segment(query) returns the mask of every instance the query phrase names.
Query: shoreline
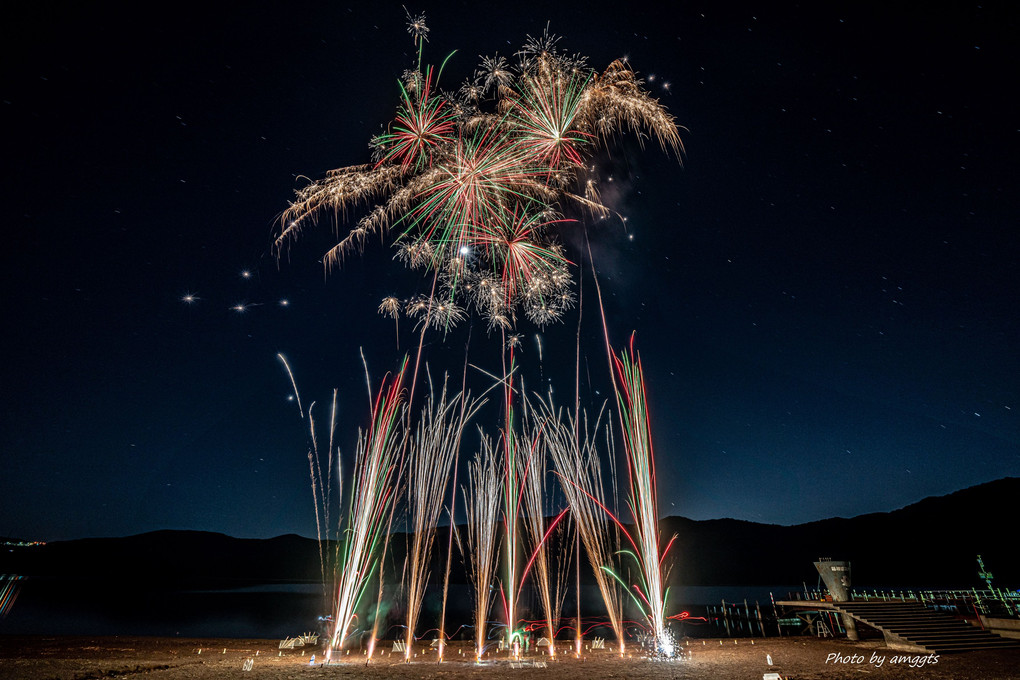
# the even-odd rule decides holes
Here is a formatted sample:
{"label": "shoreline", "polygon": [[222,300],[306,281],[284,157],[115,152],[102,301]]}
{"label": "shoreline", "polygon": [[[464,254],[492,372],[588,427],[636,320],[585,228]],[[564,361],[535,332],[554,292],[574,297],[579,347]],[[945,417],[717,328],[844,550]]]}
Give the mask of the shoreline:
{"label": "shoreline", "polygon": [[584,650],[580,659],[561,651],[569,649],[570,641],[558,640],[555,660],[540,649],[513,665],[505,654],[489,654],[484,664],[474,664],[470,642],[450,642],[444,663],[436,663],[436,653],[424,643],[415,646],[411,663],[404,663],[402,654],[391,651],[392,640],[383,642],[370,664],[359,649],[343,655],[339,663],[323,665],[320,647],[280,650],[278,640],[265,639],[0,635],[0,677],[23,680],[87,680],[140,675],[169,680],[199,680],[239,676],[247,665],[252,677],[278,679],[349,678],[561,678],[583,680],[608,677],[743,680],[771,672],[796,680],[879,678],[978,680],[1003,680],[1020,678],[1020,650],[981,651],[942,655],[894,651],[875,641],[858,642],[804,637],[683,640],[680,644],[684,656],[673,661],[644,658],[635,644],[622,659],[607,640],[605,650]]}

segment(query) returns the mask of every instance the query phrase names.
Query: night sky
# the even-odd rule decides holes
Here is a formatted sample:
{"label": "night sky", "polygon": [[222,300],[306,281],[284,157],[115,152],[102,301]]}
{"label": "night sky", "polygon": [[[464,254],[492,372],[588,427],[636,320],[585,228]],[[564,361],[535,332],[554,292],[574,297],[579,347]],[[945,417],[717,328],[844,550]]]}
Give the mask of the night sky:
{"label": "night sky", "polygon": [[[548,25],[566,51],[586,54],[597,71],[624,55],[685,129],[683,161],[625,136],[601,157],[610,201],[628,220],[587,223],[613,343],[620,347],[634,330],[648,376],[662,513],[787,524],[891,509],[1020,472],[1018,219],[1017,9],[1010,3],[899,10],[882,3],[675,3],[506,3],[488,10],[463,2],[406,5],[429,18],[428,62],[448,61],[442,83],[452,89],[473,72],[480,55],[508,55]],[[2,24],[3,320],[0,535],[42,540],[125,535],[163,528],[210,530],[248,538],[316,532],[307,470],[305,429],[276,353],[289,357],[305,405],[340,389],[341,448],[348,455],[369,407],[360,347],[375,385],[412,345],[411,321],[401,320],[399,353],[394,324],[374,311],[383,296],[429,292],[377,241],[327,277],[318,259],[332,243],[327,221],[277,262],[272,249],[277,217],[305,178],[369,160],[368,139],[390,120],[398,102],[397,78],[416,58],[400,3],[33,4]],[[541,332],[541,362],[533,325],[521,320],[523,376],[532,390],[554,389],[558,403],[573,404],[576,313]],[[608,372],[590,272],[578,227],[565,237],[573,261],[583,266],[582,401],[590,407],[609,396]],[[477,321],[426,339],[425,355],[436,378],[446,369],[459,381],[466,345],[471,363],[498,373],[501,343]],[[476,422],[494,433],[499,405],[491,403]],[[475,390],[485,387],[484,375],[469,368]]]}

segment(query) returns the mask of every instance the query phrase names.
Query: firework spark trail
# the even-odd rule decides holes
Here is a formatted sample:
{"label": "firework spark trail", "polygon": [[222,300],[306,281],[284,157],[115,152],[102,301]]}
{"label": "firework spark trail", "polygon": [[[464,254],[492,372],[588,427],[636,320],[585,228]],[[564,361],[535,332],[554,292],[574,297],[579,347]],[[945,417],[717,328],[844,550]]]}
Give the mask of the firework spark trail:
{"label": "firework spark trail", "polygon": [[467,524],[468,554],[476,601],[474,621],[476,648],[476,661],[480,661],[485,646],[487,622],[494,595],[492,586],[497,562],[497,540],[499,528],[500,482],[502,475],[499,458],[489,437],[482,433],[480,449],[469,468],[468,485],[463,491],[468,520]]}
{"label": "firework spark trail", "polygon": [[516,626],[518,579],[518,548],[519,538],[518,529],[521,500],[521,474],[517,460],[518,438],[514,431],[513,414],[513,376],[515,369],[514,343],[504,343],[504,347],[509,353],[509,370],[507,370],[506,352],[503,353],[504,367],[504,424],[500,439],[504,455],[503,468],[503,488],[504,552],[506,569],[501,586],[501,592],[504,605],[504,618],[507,628],[507,636],[506,643],[512,656],[518,656],[520,647]]}
{"label": "firework spark trail", "polygon": [[[513,396],[516,392],[513,382],[516,366],[515,351],[519,346],[520,336],[512,336],[503,343],[504,378],[500,382],[504,389],[504,408],[505,418],[500,437],[504,454],[503,481],[503,510],[506,568],[501,586],[501,592],[507,629],[506,643],[512,657],[519,657],[521,648],[521,632],[517,628],[517,613],[522,588],[532,561],[541,555],[545,573],[544,583],[548,586],[548,573],[545,546],[546,533],[540,528],[533,542],[535,552],[525,567],[521,570],[522,526],[522,509],[527,510],[527,496],[531,474],[544,474],[544,469],[538,473],[531,467],[536,458],[534,453],[541,440],[542,424],[536,424],[534,428],[526,428],[523,436],[516,432]],[[541,498],[539,494],[537,518],[540,527],[544,522],[541,515]],[[526,399],[524,409],[527,415]],[[550,602],[547,610],[552,610]]]}
{"label": "firework spark trail", "polygon": [[[373,656],[377,639],[382,610],[383,595],[385,582],[384,575],[384,567],[390,540],[383,540],[379,562],[377,599],[373,618],[371,635],[368,641],[366,665],[370,662]],[[364,353],[363,348],[359,348],[364,373],[369,412],[373,412],[375,403],[373,399],[372,383],[367,362]],[[397,478],[394,482],[394,495],[396,499],[402,494],[401,477],[403,470],[403,460],[402,455],[398,467]],[[397,508],[397,503],[393,501],[390,505],[389,513],[386,522],[386,533],[388,537],[393,523],[394,514]],[[334,418],[331,428],[330,438],[332,443],[335,424],[336,398],[337,390],[334,390]],[[340,540],[337,540],[337,555],[339,555]],[[405,446],[408,439],[405,435],[403,439]],[[405,416],[409,411],[409,407],[404,409]],[[342,476],[338,475],[338,479],[342,480]],[[338,592],[338,588],[334,588],[334,592]],[[342,493],[337,496],[342,499]],[[334,562],[339,563],[338,559]]]}
{"label": "firework spark trail", "polygon": [[[366,664],[371,661],[379,636],[379,626],[382,619],[383,609],[383,596],[385,583],[384,568],[390,541],[384,539],[379,563],[377,600],[374,612],[372,629],[367,647]],[[388,517],[386,521],[387,535],[389,535],[393,524],[393,517],[397,508],[397,503],[391,503]],[[398,496],[403,492],[399,481],[395,488],[395,494]]]}
{"label": "firework spark trail", "polygon": [[[586,235],[587,248],[600,311],[604,342],[615,394],[618,402],[622,436],[627,460],[630,491],[627,503],[636,524],[637,541],[632,538],[615,514],[604,508],[605,512],[613,519],[616,533],[623,532],[635,550],[626,552],[637,562],[643,588],[635,585],[637,597],[611,567],[604,565],[603,570],[610,574],[616,582],[623,586],[645,616],[659,652],[671,657],[674,651],[673,643],[665,633],[665,623],[662,563],[665,553],[660,558],[657,516],[657,499],[653,455],[640,359],[634,354],[632,334],[629,356],[625,350],[619,359],[611,350],[608,328],[600,286]],[[615,463],[615,456],[609,459]]]}
{"label": "firework spark trail", "polygon": [[282,363],[290,379],[297,405],[298,405],[300,417],[304,418],[304,412],[302,408],[299,393],[293,373],[285,357],[282,353],[278,353],[277,356],[278,360]]}
{"label": "firework spark trail", "polygon": [[630,491],[627,503],[635,522],[637,553],[634,557],[638,563],[641,582],[640,599],[635,598],[648,623],[649,631],[654,636],[659,652],[672,657],[673,644],[665,632],[665,596],[663,585],[662,563],[669,546],[660,556],[654,455],[650,434],[649,417],[640,356],[634,351],[634,338],[632,334],[629,353],[625,348],[619,356],[613,356],[616,373],[617,394],[622,434],[628,466]]}
{"label": "firework spark trail", "polygon": [[[583,280],[584,268],[579,267],[579,300],[575,341],[575,383],[574,424],[573,441],[580,441],[579,430],[581,419],[580,403],[581,399],[580,384],[581,332],[583,317],[583,296],[584,284]],[[580,533],[576,520],[573,522],[574,534],[573,550],[575,562],[576,580],[576,630],[575,651],[576,657],[580,659],[582,646],[581,619],[581,594],[580,571],[581,558],[580,551]],[[552,398],[551,393],[549,397],[550,403]]]}
{"label": "firework spark trail", "polygon": [[[336,456],[336,461],[339,466],[339,452],[334,443],[337,418],[337,403],[338,391],[335,387],[333,391],[330,413],[329,434],[329,444],[326,467],[327,471],[325,492],[323,500],[324,519],[327,527],[331,525],[330,516],[330,510],[332,506],[334,453]],[[342,499],[342,478],[338,467],[337,484],[337,496]]]}
{"label": "firework spark trail", "polygon": [[[333,440],[336,420],[337,390],[333,391],[329,438],[329,450],[327,458],[327,476],[324,482],[317,433],[317,428],[313,412],[315,402],[311,403],[307,413],[308,423],[309,449],[307,454],[316,526],[316,531],[324,598],[329,599],[336,594],[335,579],[326,575],[335,559],[327,560],[324,547],[338,537],[331,535],[330,511],[333,482],[332,478]],[[307,414],[302,410],[299,392],[293,372],[285,356],[278,352],[277,357],[284,367],[293,389],[293,394],[299,407],[299,414],[303,420]],[[342,477],[338,476],[336,481],[340,486],[338,493],[342,493]]]}
{"label": "firework spark trail", "polygon": [[[548,562],[546,558],[547,553],[545,547],[551,534],[557,529],[561,521],[569,513],[569,507],[560,512],[548,525],[544,533],[534,541],[534,549],[529,559],[526,563],[521,573],[518,595],[518,600],[525,583],[537,559],[541,556]],[[540,584],[536,587],[544,587],[549,591],[548,567],[546,567],[547,577],[544,584]],[[550,632],[554,630],[551,619],[547,617],[545,626]],[[552,597],[549,593],[548,598],[549,604],[545,611],[550,611],[552,607]]]}
{"label": "firework spark trail", "polygon": [[353,485],[343,543],[336,565],[339,583],[334,612],[334,628],[327,649],[327,660],[343,646],[372,573],[379,566],[376,551],[386,539],[390,506],[395,502],[398,479],[398,455],[408,434],[401,426],[402,405],[400,396],[407,365],[406,358],[399,371],[390,381],[384,380],[375,400],[370,429],[360,432],[352,475]]}
{"label": "firework spark trail", "polygon": [[[570,568],[575,556],[575,542],[574,535],[576,531],[573,523],[560,522],[555,529],[555,539],[554,544],[558,546],[557,553],[559,557],[554,572],[551,621],[555,624],[559,625],[569,584]],[[558,630],[551,630],[550,642],[554,641]],[[578,588],[578,597],[580,592]]]}
{"label": "firework spark trail", "polygon": [[[334,493],[339,500],[343,498],[343,477],[339,455],[334,443],[337,418],[337,404],[338,390],[334,389],[330,411],[328,452],[325,478],[323,473],[317,423],[314,414],[316,402],[311,403],[306,413],[300,413],[303,419],[307,414],[309,443],[308,459],[323,588],[325,597],[331,601],[330,608],[335,613],[341,605],[341,598],[344,591],[344,578],[351,572],[343,567],[350,559],[349,551],[344,553],[344,546],[350,547],[349,534],[355,529],[353,509],[346,526],[340,525],[334,530],[330,514]],[[373,400],[371,384],[366,364],[366,384],[368,388],[369,406],[374,415],[379,413],[380,404]],[[359,438],[359,459],[355,462],[354,481],[357,490],[359,484],[358,467],[362,462],[362,451],[366,436],[363,432]],[[389,513],[382,522],[382,537],[389,533],[395,503],[389,502]],[[285,367],[296,397],[299,398],[293,373],[285,357],[279,353],[278,358]],[[399,471],[392,481],[392,495],[396,497],[399,478]],[[332,545],[333,553],[327,557],[324,549],[325,545]],[[402,381],[405,371],[403,367],[396,379],[397,384]],[[399,393],[399,386],[393,386],[390,397]],[[382,541],[383,556],[380,562],[385,559],[386,542]],[[362,590],[366,586],[370,574],[365,574]],[[337,473],[334,480],[333,472],[334,460],[337,467]],[[380,572],[380,597],[381,601],[382,584]],[[375,624],[378,625],[378,611],[377,607]]]}
{"label": "firework spark trail", "polygon": [[[334,538],[334,545],[338,545],[335,540],[338,536],[330,536],[332,524],[331,519],[332,497],[334,482],[332,473],[334,457],[334,438],[337,410],[337,397],[338,391],[334,388],[331,403],[328,451],[326,463],[327,472],[324,480],[315,418],[313,413],[316,402],[311,403],[307,412],[310,446],[308,457],[317,530],[317,538],[324,589],[329,588],[330,595],[335,595],[337,591],[335,580],[327,577],[327,562],[323,548],[324,543]],[[342,498],[343,482],[342,476],[338,474],[336,478],[337,494]],[[335,554],[332,559],[331,564],[335,563]]]}
{"label": "firework spark trail", "polygon": [[618,541],[614,542],[609,517],[603,501],[605,495],[599,455],[592,433],[598,430],[601,417],[597,418],[592,428],[588,427],[586,415],[584,424],[577,423],[569,413],[565,418],[563,409],[554,409],[549,402],[538,400],[538,410],[545,421],[545,435],[543,439],[561,482],[564,494],[591,565],[613,629],[623,654],[624,644],[620,598],[611,575],[603,569],[612,564]]}
{"label": "firework spark trail", "polygon": [[408,603],[405,660],[409,660],[413,650],[414,635],[428,578],[428,564],[450,471],[465,424],[477,411],[482,403],[463,393],[449,398],[445,379],[438,397],[430,390],[416,432],[412,436],[410,446],[408,486],[413,535],[412,546],[409,556]]}
{"label": "firework spark trail", "polygon": [[[345,167],[330,171],[322,180],[314,181],[296,192],[297,199],[281,216],[282,229],[275,241],[277,252],[282,254],[283,248],[299,235],[305,227],[315,223],[319,214],[329,210],[340,217],[356,206],[392,192],[406,180],[407,169],[399,165],[390,165],[379,167],[372,164]],[[351,247],[355,246],[366,234],[354,231],[349,235]]]}
{"label": "firework spark trail", "polygon": [[[460,458],[459,454],[463,433],[463,426],[458,433],[458,439],[455,446],[457,453],[454,460],[454,467],[452,479],[450,486],[450,501],[448,510],[450,526],[448,538],[446,567],[444,575],[442,594],[442,606],[440,615],[438,655],[439,662],[443,661],[447,638],[445,631],[446,627],[446,614],[450,574],[452,565],[454,537],[457,533],[455,518],[457,481]],[[465,348],[464,361],[462,373],[461,394],[466,394],[466,383],[469,364],[468,360],[471,340],[471,328],[469,327]],[[466,400],[460,399],[461,419],[465,417],[467,404]],[[458,547],[460,547],[459,535],[457,537]]]}
{"label": "firework spark trail", "polygon": [[[542,436],[543,424],[530,417],[527,400],[524,400],[524,431],[528,433],[530,443],[525,455],[518,460],[519,475],[523,482],[522,496],[524,505],[523,522],[529,546],[533,552],[532,562],[535,572],[535,581],[550,637],[555,633],[554,621],[558,619],[558,610],[554,608],[554,603],[550,580],[550,568],[548,552],[546,545],[547,533],[545,518],[545,480],[547,468],[546,448],[540,445]],[[555,645],[550,645],[550,656],[555,656]]]}
{"label": "firework spark trail", "polygon": [[[443,660],[448,638],[445,631],[446,623],[446,613],[448,597],[450,575],[452,566],[454,537],[457,536],[457,543],[460,548],[460,541],[455,521],[456,485],[460,456],[456,455],[454,462],[454,468],[452,478],[450,502],[448,509],[448,514],[450,523],[448,537],[447,555],[442,592],[442,605],[440,615],[440,625],[438,631],[438,659],[441,664]],[[459,442],[457,447],[459,453]]]}
{"label": "firework spark trail", "polygon": [[582,638],[581,625],[582,621],[581,612],[581,593],[580,566],[581,562],[580,547],[580,533],[576,519],[573,524],[574,526],[574,551],[576,583],[576,630],[575,653],[578,659],[580,658],[582,646]]}
{"label": "firework spark trail", "polygon": [[308,457],[312,490],[314,512],[317,532],[317,539],[324,598],[336,591],[332,588],[327,589],[332,582],[327,577],[327,567],[323,544],[324,539],[321,519],[320,518],[320,506],[323,504],[321,490],[317,484],[315,465],[315,454],[309,450]]}

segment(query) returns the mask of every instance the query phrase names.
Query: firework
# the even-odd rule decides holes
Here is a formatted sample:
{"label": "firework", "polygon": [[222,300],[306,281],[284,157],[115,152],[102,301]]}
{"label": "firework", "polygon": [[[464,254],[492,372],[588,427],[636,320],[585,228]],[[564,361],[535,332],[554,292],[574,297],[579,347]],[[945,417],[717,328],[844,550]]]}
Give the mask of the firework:
{"label": "firework", "polygon": [[[642,82],[624,61],[615,61],[601,74],[590,68],[582,57],[563,54],[558,49],[559,38],[546,34],[529,40],[512,61],[500,56],[487,57],[455,96],[438,88],[440,70],[420,65],[428,31],[424,16],[408,16],[408,28],[418,50],[418,65],[399,80],[399,102],[393,122],[371,141],[374,162],[337,169],[297,191],[296,199],[283,214],[276,246],[279,253],[324,213],[343,219],[354,209],[364,209],[360,218],[323,258],[327,267],[337,266],[349,251],[361,248],[369,235],[389,236],[399,258],[412,267],[423,267],[442,275],[443,289],[430,296],[455,310],[473,306],[494,328],[513,328],[519,311],[540,326],[556,321],[572,304],[571,275],[555,234],[567,221],[559,217],[568,207],[579,207],[604,217],[612,213],[600,200],[592,158],[618,134],[632,132],[641,140],[653,135],[663,148],[682,151],[678,128],[669,112],[642,87]],[[435,324],[445,329],[450,325],[440,313]]]}
{"label": "firework", "polygon": [[516,629],[520,571],[519,558],[520,554],[519,519],[522,500],[521,486],[524,474],[518,461],[520,440],[514,430],[512,398],[513,391],[512,376],[514,369],[513,347],[510,351],[510,372],[505,372],[504,385],[505,422],[500,438],[503,452],[503,476],[502,493],[503,503],[505,571],[501,585],[501,591],[506,627],[506,644],[513,656],[518,656],[520,648],[520,632]]}
{"label": "firework", "polygon": [[[334,492],[339,503],[343,498],[344,480],[338,450],[335,445],[335,427],[337,416],[337,390],[333,391],[329,422],[328,447],[324,473],[315,414],[315,401],[310,404],[306,414],[302,409],[295,378],[285,357],[279,353],[278,358],[286,370],[303,419],[307,414],[309,439],[308,459],[324,593],[331,602],[333,625],[327,645],[327,659],[342,647],[351,631],[354,618],[373,573],[382,566],[377,552],[384,547],[392,522],[400,475],[399,454],[406,440],[406,429],[403,425],[401,396],[407,365],[406,359],[394,377],[385,379],[374,399],[369,385],[369,400],[372,419],[368,430],[360,431],[350,478],[351,488],[346,516],[334,529],[331,518]],[[334,551],[328,555],[325,548],[331,545]],[[338,473],[333,475],[334,464]]]}
{"label": "firework", "polygon": [[456,455],[464,425],[476,412],[481,403],[464,394],[448,398],[445,381],[438,397],[433,393],[427,398],[416,432],[411,436],[408,484],[408,495],[413,533],[412,547],[409,556],[408,604],[405,661],[411,658],[415,630],[428,579],[428,563],[452,463]]}
{"label": "firework", "polygon": [[516,133],[516,143],[522,150],[538,159],[549,170],[551,179],[557,170],[574,170],[583,167],[588,144],[595,142],[595,136],[579,128],[583,120],[579,115],[583,94],[592,74],[576,70],[566,70],[549,56],[543,56],[537,63],[535,68],[525,73],[515,91],[508,99],[506,105]]}
{"label": "firework", "polygon": [[[525,435],[518,434],[514,417],[514,375],[516,371],[515,351],[519,348],[521,338],[511,335],[503,344],[504,377],[499,383],[504,389],[504,421],[500,439],[503,451],[503,478],[502,489],[503,505],[505,570],[501,584],[501,591],[506,627],[506,644],[512,656],[519,657],[523,632],[517,629],[517,611],[522,589],[532,565],[541,557],[542,569],[542,583],[548,596],[548,571],[544,543],[548,533],[541,530],[545,523],[541,516],[525,523],[531,527],[533,550],[531,557],[522,569],[521,550],[523,546],[521,529],[523,510],[536,508],[528,500],[528,486],[534,483],[530,478],[532,474],[544,475],[544,464],[540,465],[541,471],[534,470],[532,465],[538,457],[535,452],[541,439],[542,425],[529,426],[527,403],[525,399]],[[541,515],[540,480],[536,514]],[[546,596],[546,612],[551,611],[551,603]]]}
{"label": "firework", "polygon": [[382,300],[378,308],[378,313],[394,320],[395,324],[396,340],[397,349],[399,350],[399,318],[403,306],[401,302],[397,297],[389,296]]}
{"label": "firework", "polygon": [[615,368],[620,421],[629,474],[629,493],[627,504],[635,523],[634,552],[626,551],[637,562],[641,583],[634,585],[632,595],[646,619],[650,634],[654,637],[659,652],[668,656],[673,655],[673,644],[666,635],[664,609],[666,597],[663,591],[663,562],[669,547],[660,555],[654,459],[641,361],[634,349],[632,335],[630,350],[613,357]]}
{"label": "firework", "polygon": [[469,467],[468,486],[463,491],[468,520],[467,528],[469,565],[476,598],[474,626],[476,649],[476,661],[480,661],[484,650],[488,615],[494,596],[492,585],[495,574],[497,541],[499,525],[500,480],[501,476],[500,461],[494,449],[492,440],[483,434],[481,439],[480,450]]}
{"label": "firework", "polygon": [[[605,493],[602,470],[594,433],[599,429],[600,418],[596,418],[593,427],[589,428],[586,415],[584,424],[576,422],[573,416],[553,407],[549,402],[539,400],[539,410],[545,423],[545,435],[543,439],[561,482],[563,491],[593,571],[622,654],[624,645],[621,601],[609,569],[618,546],[611,524],[611,516],[605,504]],[[607,435],[611,455],[611,438]]]}
{"label": "firework", "polygon": [[[535,575],[534,580],[550,637],[554,637],[556,629],[554,623],[558,618],[558,609],[555,608],[550,575],[551,569],[546,542],[549,533],[556,526],[546,527],[545,506],[546,447],[540,445],[542,434],[542,424],[528,417],[529,411],[525,407],[525,431],[529,432],[529,443],[525,456],[521,457],[518,464],[520,476],[523,480],[522,497],[525,510],[523,514],[523,522],[532,556],[530,563]],[[555,656],[555,645],[551,645],[550,654]]]}
{"label": "firework", "polygon": [[[556,528],[554,544],[558,546],[559,559],[554,574],[552,605],[553,609],[551,617],[552,623],[558,626],[563,611],[570,578],[570,568],[576,553],[575,548],[576,526],[573,522],[561,522]],[[550,640],[552,641],[557,633],[558,629],[552,629]],[[578,587],[577,592],[580,601],[580,591]]]}
{"label": "firework", "polygon": [[[554,533],[563,541],[562,512],[552,524],[545,521],[547,460],[553,463],[574,521],[578,558],[583,543],[623,654],[623,626],[616,560],[623,526],[610,510],[594,433],[601,430],[599,416],[590,430],[577,405],[571,417],[544,401],[533,412],[525,398],[515,405],[515,356],[521,337],[513,332],[520,316],[541,327],[559,320],[575,303],[572,266],[561,243],[567,225],[584,225],[567,217],[580,211],[604,217],[614,214],[601,200],[594,158],[620,135],[654,138],[663,149],[683,153],[677,123],[623,59],[598,72],[581,56],[562,53],[559,38],[546,32],[528,41],[513,57],[488,56],[454,95],[440,85],[445,62],[437,68],[421,63],[429,32],[424,16],[407,14],[408,28],[417,52],[417,63],[401,75],[394,119],[370,143],[370,163],[340,168],[300,189],[283,216],[275,245],[278,255],[323,215],[342,222],[355,217],[322,259],[328,270],[365,245],[370,236],[394,246],[396,259],[432,278],[427,294],[406,299],[384,298],[378,312],[398,322],[401,312],[416,320],[420,333],[407,402],[414,402],[426,331],[446,332],[474,311],[503,337],[503,420],[496,442],[483,435],[482,448],[469,476],[468,535],[476,594],[477,655],[482,654],[486,621],[497,579],[507,628],[506,641],[514,655],[519,651],[518,610],[524,582],[532,575],[547,627],[554,636],[563,599],[566,566],[554,573],[545,544]],[[397,483],[405,460],[409,468],[409,509],[414,534],[405,568],[408,581],[407,655],[411,648],[428,578],[429,557],[446,488],[464,424],[478,406],[465,396],[429,395],[413,437],[409,410],[397,406],[405,368],[374,400],[372,427],[359,438],[343,540],[333,560],[338,585],[334,590],[335,627],[330,650],[343,645],[370,575],[379,567],[376,551],[395,511]],[[629,507],[640,527],[627,552],[638,562],[641,579],[633,594],[656,637],[663,641],[662,578],[655,518],[654,474],[647,430],[643,390],[625,380],[639,372],[626,356],[615,360],[622,387],[618,387],[630,482]],[[332,489],[333,434],[324,475],[309,407],[312,447],[308,457],[318,526],[331,524],[326,502]],[[503,520],[502,571],[496,579],[498,518]],[[607,425],[606,441],[615,499],[612,433]],[[515,423],[515,407],[523,412],[523,423]]]}
{"label": "firework", "polygon": [[373,405],[372,422],[368,430],[359,433],[352,476],[352,488],[343,545],[338,547],[337,561],[338,587],[334,609],[334,628],[327,647],[327,659],[343,646],[373,572],[381,566],[376,554],[389,531],[390,508],[395,501],[398,477],[398,457],[407,433],[401,426],[401,391],[407,360],[393,379],[383,382]]}
{"label": "firework", "polygon": [[[332,585],[332,592],[336,593],[335,584],[327,575],[328,564],[324,545],[331,539],[330,529],[331,525],[329,520],[331,504],[330,499],[332,488],[333,437],[335,424],[337,391],[334,389],[331,414],[326,479],[323,479],[321,458],[319,449],[316,424],[313,413],[315,402],[310,403],[308,414],[309,440],[308,460],[314,511],[316,523],[318,548],[324,596],[328,597]],[[278,352],[277,357],[285,369],[293,389],[293,395],[298,406],[300,418],[304,419],[306,415],[302,407],[300,395],[293,372],[285,356]],[[338,476],[337,482],[342,484],[342,478]]]}
{"label": "firework", "polygon": [[419,320],[419,328],[430,328],[446,331],[465,319],[467,315],[463,308],[451,301],[427,296],[418,296],[408,302],[406,308],[407,314]]}
{"label": "firework", "polygon": [[411,91],[402,82],[401,87],[402,102],[390,131],[373,139],[370,145],[376,150],[379,157],[377,164],[398,163],[406,170],[416,171],[431,164],[443,147],[453,141],[455,131],[454,114],[448,101],[433,94],[434,72],[430,67],[419,79],[413,76]]}
{"label": "firework", "polygon": [[[460,460],[458,455],[454,460],[453,482],[450,486],[450,501],[448,510],[450,522],[450,528],[448,538],[446,566],[443,583],[442,596],[442,606],[440,614],[438,656],[439,662],[443,661],[447,638],[446,633],[446,613],[449,589],[449,582],[453,558],[453,551],[454,539],[456,536],[458,547],[463,555],[463,550],[455,521],[455,513],[458,469]],[[466,393],[467,370],[469,365],[468,360],[468,351],[471,335],[469,331],[466,346],[461,386],[461,394]],[[462,421],[467,413],[467,400],[460,399]],[[458,429],[458,440],[455,447],[459,453],[463,426]],[[480,407],[485,394],[479,400]]]}

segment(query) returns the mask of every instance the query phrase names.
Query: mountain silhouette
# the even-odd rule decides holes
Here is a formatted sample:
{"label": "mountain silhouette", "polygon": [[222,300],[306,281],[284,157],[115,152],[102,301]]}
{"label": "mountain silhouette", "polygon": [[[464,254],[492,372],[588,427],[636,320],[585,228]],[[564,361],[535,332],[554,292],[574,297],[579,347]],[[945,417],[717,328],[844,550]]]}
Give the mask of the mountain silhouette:
{"label": "mountain silhouette", "polygon": [[[1001,588],[1020,584],[1020,566],[1015,562],[1011,546],[1015,539],[1003,528],[1016,514],[1020,478],[1009,477],[938,497],[930,497],[897,510],[786,526],[727,519],[696,521],[681,517],[664,518],[660,523],[663,544],[675,534],[677,538],[670,554],[674,560],[669,582],[673,585],[696,586],[729,585],[815,584],[818,577],[811,563],[820,557],[850,560],[854,587],[972,588],[984,586],[977,574],[976,556],[980,553]],[[269,539],[241,539],[210,532],[163,530],[128,537],[79,539],[32,546],[9,546],[0,553],[0,573],[17,574],[37,579],[79,580],[170,589],[191,588],[230,588],[273,582],[321,583],[319,547],[315,540],[290,534]],[[406,534],[394,533],[386,560],[387,580],[399,578],[406,550]],[[445,567],[448,528],[440,527],[434,544],[432,574],[441,574]],[[465,583],[464,562],[455,548],[452,583]],[[581,577],[590,583],[589,567],[585,559]],[[554,560],[559,546],[551,545]]]}

